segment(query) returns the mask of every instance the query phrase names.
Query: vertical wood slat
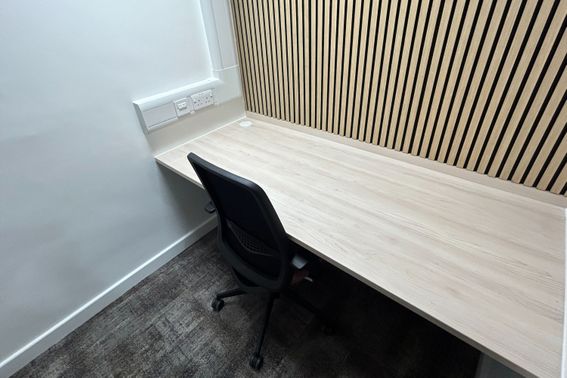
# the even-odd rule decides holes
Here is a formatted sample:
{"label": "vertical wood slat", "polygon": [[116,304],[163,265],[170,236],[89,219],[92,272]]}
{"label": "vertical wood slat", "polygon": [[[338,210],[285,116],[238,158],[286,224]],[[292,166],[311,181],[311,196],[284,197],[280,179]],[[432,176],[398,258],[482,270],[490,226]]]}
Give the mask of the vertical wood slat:
{"label": "vertical wood slat", "polygon": [[269,35],[269,47],[271,60],[270,67],[272,74],[271,79],[272,81],[271,86],[274,108],[273,117],[277,118],[281,118],[281,98],[279,94],[280,92],[280,80],[279,67],[281,63],[278,53],[276,30],[275,24],[274,3],[273,1],[267,0],[265,8],[265,16],[267,24],[267,28]]}
{"label": "vertical wood slat", "polygon": [[376,113],[376,107],[378,95],[380,65],[383,48],[382,44],[385,27],[384,19],[385,15],[383,11],[384,7],[384,0],[379,0],[376,6],[376,16],[371,18],[370,22],[375,30],[373,46],[372,60],[367,68],[371,70],[371,75],[368,80],[369,84],[369,92],[366,92],[366,96],[368,100],[366,120],[364,135],[360,138],[365,142],[371,142],[373,130],[374,130],[374,121]]}
{"label": "vertical wood slat", "polygon": [[277,98],[276,103],[277,108],[276,111],[276,118],[283,119],[284,115],[283,74],[283,64],[281,50],[281,43],[279,23],[279,6],[277,1],[268,1],[269,5],[269,11],[271,15],[270,20],[270,27],[273,31],[271,45],[272,43],[274,61],[275,63],[273,68],[275,72],[275,97]]}
{"label": "vertical wood slat", "polygon": [[325,1],[316,1],[316,10],[315,14],[316,20],[315,24],[316,26],[316,47],[316,53],[314,54],[315,68],[315,98],[316,102],[315,107],[315,112],[316,116],[315,121],[315,128],[320,129],[322,128],[322,98],[324,94],[323,91],[323,77],[324,55],[323,49],[324,45],[323,41],[324,33],[323,35],[324,21],[324,13]]}
{"label": "vertical wood slat", "polygon": [[290,82],[290,75],[291,63],[290,48],[291,42],[289,39],[289,27],[288,23],[289,9],[288,10],[289,2],[287,1],[278,1],[275,1],[278,7],[279,23],[278,27],[280,32],[279,34],[280,42],[280,50],[282,62],[282,80],[281,84],[283,88],[282,107],[284,115],[281,117],[287,121],[291,121],[292,107],[292,90],[290,90],[291,83]]}
{"label": "vertical wood slat", "polygon": [[354,109],[356,105],[357,78],[358,70],[358,65],[360,57],[359,50],[360,50],[361,40],[360,36],[362,27],[362,9],[364,5],[364,2],[355,2],[352,23],[351,44],[351,53],[349,67],[348,85],[346,97],[347,101],[347,111],[345,119],[345,136],[351,137],[354,128],[353,121]]}
{"label": "vertical wood slat", "polygon": [[247,15],[250,22],[250,33],[251,41],[250,50],[253,56],[255,64],[255,69],[254,69],[256,85],[256,96],[258,97],[259,111],[263,114],[268,114],[265,95],[266,91],[265,85],[262,85],[263,82],[262,77],[264,70],[264,66],[261,61],[262,57],[262,51],[260,47],[259,32],[258,33],[259,27],[256,14],[257,8],[255,1],[248,1],[247,8]]}
{"label": "vertical wood slat", "polygon": [[349,77],[350,71],[350,63],[352,59],[351,51],[352,37],[352,25],[354,18],[355,2],[344,0],[345,8],[345,16],[343,46],[342,74],[341,81],[341,105],[338,116],[339,120],[339,128],[338,135],[345,135],[346,122],[346,117],[348,101]]}
{"label": "vertical wood slat", "polygon": [[311,109],[310,105],[311,101],[310,80],[310,63],[311,59],[310,50],[310,16],[311,0],[302,0],[303,18],[303,35],[302,39],[304,58],[303,66],[304,78],[303,94],[304,96],[304,119],[301,125],[310,126],[310,113]]}
{"label": "vertical wood slat", "polygon": [[273,83],[271,57],[268,50],[269,48],[269,27],[266,27],[266,12],[265,8],[267,5],[265,0],[260,0],[258,3],[258,11],[257,15],[259,20],[260,30],[259,34],[261,42],[263,72],[263,79],[266,84],[266,91],[267,113],[271,117],[275,117],[275,110],[274,112],[275,103]]}
{"label": "vertical wood slat", "polygon": [[559,194],[567,195],[567,75],[565,68],[567,59],[567,1],[558,0],[537,2],[527,0],[449,1],[421,0],[410,2],[399,0],[330,0],[231,0],[246,110],[398,150]]}
{"label": "vertical wood slat", "polygon": [[[370,110],[370,102],[372,96],[368,95],[370,93],[375,66],[375,59],[377,50],[376,46],[378,39],[378,27],[369,28],[366,47],[366,57],[364,65],[364,82],[361,90],[364,95],[361,96],[360,113],[360,122],[359,131],[357,137],[358,140],[364,141],[367,135],[367,131],[370,127],[368,125],[368,118]],[[379,9],[381,1],[375,0],[372,1],[368,23],[371,25],[376,25],[379,21]]]}
{"label": "vertical wood slat", "polygon": [[297,42],[297,27],[298,29],[297,20],[297,15],[296,0],[291,0],[291,8],[289,12],[290,17],[290,21],[289,25],[290,29],[290,36],[291,40],[290,47],[292,59],[292,76],[293,106],[293,112],[292,123],[299,123],[299,79],[298,68],[299,54]]}
{"label": "vertical wood slat", "polygon": [[389,120],[391,119],[392,106],[393,106],[398,77],[395,73],[402,57],[402,42],[405,41],[403,30],[405,23],[406,10],[409,6],[409,2],[396,0],[392,5],[391,14],[393,17],[393,29],[389,32],[391,43],[390,54],[387,67],[386,76],[386,82],[385,91],[383,95],[384,99],[382,102],[382,111],[380,117],[379,142],[381,146],[387,146],[390,138],[393,138],[393,126]]}
{"label": "vertical wood slat", "polygon": [[334,134],[338,134],[340,129],[340,116],[342,88],[343,64],[343,59],[345,52],[345,47],[344,43],[346,24],[346,0],[337,0],[337,5],[338,11],[336,19],[337,31],[336,39],[335,43],[336,47],[336,58],[335,65],[336,69],[335,73],[334,82],[335,91],[334,98],[334,107],[329,109],[333,115],[333,120],[332,131]]}
{"label": "vertical wood slat", "polygon": [[394,29],[397,26],[395,14],[395,9],[399,0],[385,0],[386,5],[384,26],[383,43],[383,47],[380,59],[380,70],[377,74],[379,75],[377,91],[376,103],[374,111],[374,116],[372,124],[372,132],[371,143],[378,144],[382,130],[383,115],[385,103],[387,99],[387,91],[389,68],[391,65],[391,61],[390,57],[393,50],[393,42],[395,38]]}
{"label": "vertical wood slat", "polygon": [[295,122],[295,107],[296,105],[294,96],[295,78],[294,49],[293,51],[294,41],[293,43],[292,7],[293,1],[287,0],[281,1],[284,5],[284,12],[285,16],[284,19],[286,42],[287,56],[286,54],[287,59],[288,101],[289,107],[288,122]]}
{"label": "vertical wood slat", "polygon": [[317,128],[317,124],[316,120],[317,110],[316,102],[318,97],[316,96],[317,91],[316,87],[317,83],[317,62],[318,58],[317,53],[317,18],[318,0],[316,1],[308,1],[309,5],[309,17],[310,31],[309,40],[310,62],[310,90],[309,88],[310,96],[310,127]]}
{"label": "vertical wood slat", "polygon": [[355,73],[355,91],[352,98],[352,112],[349,124],[352,124],[350,137],[357,139],[360,127],[360,113],[363,100],[363,94],[366,93],[362,90],[366,77],[366,61],[368,53],[368,27],[365,27],[369,21],[371,1],[366,1],[362,3],[360,17],[360,26],[358,38],[357,51],[359,51]]}
{"label": "vertical wood slat", "polygon": [[320,92],[319,100],[320,124],[319,128],[326,131],[326,125],[328,112],[326,111],[327,107],[329,71],[329,42],[328,44],[330,25],[330,1],[323,1],[320,7],[322,16],[319,21],[320,25],[321,36],[319,39],[321,43],[321,69],[321,80],[319,94]]}
{"label": "vertical wood slat", "polygon": [[329,17],[330,28],[328,37],[329,47],[329,58],[328,62],[329,66],[329,76],[327,86],[328,98],[326,110],[328,114],[327,116],[326,131],[333,132],[333,126],[334,122],[333,120],[334,114],[330,109],[334,109],[335,101],[335,88],[337,63],[337,52],[336,48],[337,44],[337,23],[339,0],[332,2]]}
{"label": "vertical wood slat", "polygon": [[303,39],[304,31],[303,29],[304,25],[303,21],[304,17],[303,12],[302,0],[295,0],[297,12],[296,15],[296,24],[297,26],[295,44],[296,42],[297,55],[298,59],[297,60],[298,77],[297,82],[298,100],[298,117],[297,124],[305,124],[305,120],[304,116],[305,112],[304,105],[304,58]]}

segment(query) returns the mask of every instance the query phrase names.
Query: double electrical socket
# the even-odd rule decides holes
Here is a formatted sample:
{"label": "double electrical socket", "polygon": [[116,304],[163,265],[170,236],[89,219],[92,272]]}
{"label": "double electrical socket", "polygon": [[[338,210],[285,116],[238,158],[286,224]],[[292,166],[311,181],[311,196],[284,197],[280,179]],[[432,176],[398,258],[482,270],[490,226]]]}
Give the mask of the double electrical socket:
{"label": "double electrical socket", "polygon": [[214,100],[213,91],[211,89],[191,95],[190,97],[193,103],[193,109],[196,110],[209,106],[214,104]]}

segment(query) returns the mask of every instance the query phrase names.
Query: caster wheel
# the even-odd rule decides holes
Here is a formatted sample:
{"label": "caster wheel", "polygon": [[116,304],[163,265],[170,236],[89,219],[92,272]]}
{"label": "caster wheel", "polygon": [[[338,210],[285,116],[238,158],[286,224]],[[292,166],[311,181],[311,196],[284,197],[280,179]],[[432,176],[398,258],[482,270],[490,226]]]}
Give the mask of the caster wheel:
{"label": "caster wheel", "polygon": [[211,305],[212,308],[215,312],[219,312],[224,306],[224,301],[221,299],[214,299]]}
{"label": "caster wheel", "polygon": [[263,357],[259,355],[253,354],[249,362],[250,367],[251,367],[256,370],[260,370],[263,365]]}

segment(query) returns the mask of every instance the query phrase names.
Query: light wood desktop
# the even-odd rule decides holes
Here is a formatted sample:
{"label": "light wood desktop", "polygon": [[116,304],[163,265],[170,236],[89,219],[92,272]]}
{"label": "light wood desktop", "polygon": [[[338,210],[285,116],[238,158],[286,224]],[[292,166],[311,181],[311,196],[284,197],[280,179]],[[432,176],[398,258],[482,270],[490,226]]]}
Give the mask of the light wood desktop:
{"label": "light wood desktop", "polygon": [[193,152],[221,167],[258,183],[267,193],[291,239],[340,268],[518,371],[530,375],[556,377],[561,374],[563,339],[565,269],[565,212],[564,208],[435,171],[291,129],[256,121],[252,127],[244,128],[235,123],[219,129],[157,156],[159,163],[195,183],[201,185],[185,156]]}

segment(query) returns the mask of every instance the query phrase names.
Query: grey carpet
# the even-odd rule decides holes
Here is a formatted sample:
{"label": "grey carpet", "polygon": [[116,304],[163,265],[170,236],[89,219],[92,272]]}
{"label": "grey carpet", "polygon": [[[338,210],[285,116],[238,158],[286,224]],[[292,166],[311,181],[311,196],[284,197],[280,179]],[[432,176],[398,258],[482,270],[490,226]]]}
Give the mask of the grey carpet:
{"label": "grey carpet", "polygon": [[314,304],[332,314],[337,323],[336,334],[329,336],[323,333],[319,322],[303,309],[285,302],[276,302],[264,348],[265,363],[259,374],[247,366],[254,347],[266,299],[250,295],[228,299],[221,313],[215,313],[209,308],[214,293],[235,286],[228,267],[216,251],[215,236],[211,233],[154,273],[87,322],[15,374],[15,377],[187,376],[208,377],[473,377],[479,354],[476,350],[349,276],[325,263],[316,283],[303,283],[298,290]]}

